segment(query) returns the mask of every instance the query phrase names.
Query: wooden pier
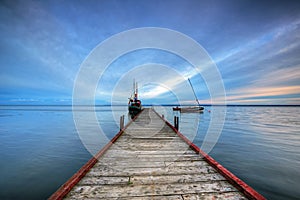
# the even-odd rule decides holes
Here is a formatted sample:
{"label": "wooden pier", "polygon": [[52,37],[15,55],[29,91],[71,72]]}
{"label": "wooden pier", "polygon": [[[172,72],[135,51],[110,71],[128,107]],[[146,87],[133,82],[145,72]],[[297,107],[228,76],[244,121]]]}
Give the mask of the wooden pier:
{"label": "wooden pier", "polygon": [[112,139],[111,143],[107,144],[101,151],[84,166],[67,182],[52,195],[50,199],[156,199],[158,200],[165,199],[264,199],[265,198],[231,173],[189,141],[170,124],[161,117],[152,109],[146,108],[132,121]]}

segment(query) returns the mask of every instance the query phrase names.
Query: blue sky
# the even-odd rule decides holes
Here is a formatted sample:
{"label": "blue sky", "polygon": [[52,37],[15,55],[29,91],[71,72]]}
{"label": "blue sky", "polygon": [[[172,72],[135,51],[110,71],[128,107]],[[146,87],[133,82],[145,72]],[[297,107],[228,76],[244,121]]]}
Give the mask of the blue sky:
{"label": "blue sky", "polygon": [[[0,2],[0,61],[1,65],[0,78],[0,104],[71,104],[74,82],[81,64],[95,47],[108,38],[120,32],[135,28],[148,27],[158,27],[170,29],[183,33],[196,41],[205,49],[217,66],[223,80],[228,104],[300,104],[300,1],[230,0],[195,1],[147,0],[138,1],[130,0],[83,1],[79,0],[67,1],[18,1],[11,0]],[[198,97],[202,103],[211,103],[210,95],[204,82],[199,74],[188,73],[191,68],[188,63],[181,58],[168,52],[150,49],[145,49],[124,55],[110,65],[99,82],[99,86],[96,92],[96,103],[105,104],[112,102],[112,91],[118,92],[118,83],[124,74],[129,74],[130,70],[147,63],[158,63],[171,67],[186,78],[190,77],[194,85]],[[140,91],[142,100],[147,103],[176,103],[176,96],[184,96],[186,101],[194,99],[191,92],[176,94],[176,80],[171,76],[163,76],[163,81],[168,87],[164,88],[160,85],[143,84]],[[138,81],[143,81],[148,74],[143,74],[140,70],[139,74],[131,74],[127,79],[137,76]],[[159,70],[153,71],[151,77],[162,77]],[[127,90],[131,85],[125,87],[127,96],[131,93]]]}

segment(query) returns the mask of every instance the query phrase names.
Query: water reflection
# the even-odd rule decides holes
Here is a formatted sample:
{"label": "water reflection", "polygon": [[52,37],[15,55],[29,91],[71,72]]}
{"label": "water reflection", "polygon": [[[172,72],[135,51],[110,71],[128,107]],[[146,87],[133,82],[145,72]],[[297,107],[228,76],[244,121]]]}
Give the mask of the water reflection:
{"label": "water reflection", "polygon": [[[82,144],[74,124],[71,107],[61,106],[32,106],[26,107],[0,106],[0,151],[1,155],[0,176],[0,199],[45,199],[79,169],[91,156]],[[216,145],[210,155],[244,181],[269,199],[297,199],[300,195],[299,185],[300,175],[299,169],[300,163],[300,107],[250,107],[228,107],[224,129]],[[101,125],[103,132],[108,139],[112,138],[119,130],[119,120],[122,115],[128,116],[127,106],[122,107],[95,107],[97,123],[90,122],[86,116],[86,112],[93,112],[93,108],[85,107],[76,108],[82,112],[79,116],[85,119],[85,127],[90,144],[100,139],[97,125]],[[180,118],[179,130],[200,147],[202,144],[211,120],[213,109],[210,113],[205,111],[202,115],[194,113],[177,114]],[[168,121],[173,122],[173,114],[172,107],[159,106],[156,110],[163,114]],[[102,147],[94,144],[95,151]],[[131,116],[125,118],[125,124],[130,120]],[[43,180],[47,176],[47,183]],[[207,106],[206,110],[212,109]],[[103,143],[104,139],[99,141]]]}

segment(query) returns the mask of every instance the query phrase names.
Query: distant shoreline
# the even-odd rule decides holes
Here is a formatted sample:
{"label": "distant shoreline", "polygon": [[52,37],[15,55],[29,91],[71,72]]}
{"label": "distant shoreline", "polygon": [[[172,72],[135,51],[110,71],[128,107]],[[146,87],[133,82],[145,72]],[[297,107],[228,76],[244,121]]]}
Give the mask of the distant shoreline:
{"label": "distant shoreline", "polygon": [[[282,104],[266,105],[261,104],[257,105],[254,104],[252,105],[231,104],[225,105],[215,104],[201,104],[201,106],[219,106],[238,107],[299,107],[300,105],[291,105],[287,104],[287,105]],[[48,107],[53,106],[70,107],[74,105],[72,105],[48,104],[2,104],[4,105],[0,105],[1,106],[50,106]],[[193,104],[178,105],[180,104],[146,104],[142,106],[197,106]],[[127,106],[127,104],[122,105],[118,105],[102,104],[104,105],[99,104],[97,105],[75,105],[73,106],[83,107],[88,107],[92,106],[99,107],[103,107],[120,106]]]}

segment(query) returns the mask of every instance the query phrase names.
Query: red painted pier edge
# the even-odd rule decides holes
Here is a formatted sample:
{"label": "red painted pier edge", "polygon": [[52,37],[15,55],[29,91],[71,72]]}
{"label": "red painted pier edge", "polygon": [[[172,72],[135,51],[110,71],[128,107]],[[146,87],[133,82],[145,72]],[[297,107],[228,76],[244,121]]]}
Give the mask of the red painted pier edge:
{"label": "red painted pier edge", "polygon": [[100,157],[112,146],[123,133],[126,128],[137,118],[142,111],[137,115],[121,130],[114,136],[109,143],[108,143],[94,156],[84,165],[65,183],[54,193],[47,199],[49,200],[60,200],[64,198],[71,190],[86,174],[97,162]]}
{"label": "red painted pier edge", "polygon": [[181,133],[171,124],[166,120],[158,113],[153,109],[156,114],[171,128],[175,131],[177,135],[185,141],[190,147],[192,149],[200,155],[214,168],[222,175],[232,184],[249,199],[258,200],[265,200],[266,198],[264,197],[256,191],[251,187],[241,180],[228,170],[211,157],[203,151],[197,146],[188,139]]}

